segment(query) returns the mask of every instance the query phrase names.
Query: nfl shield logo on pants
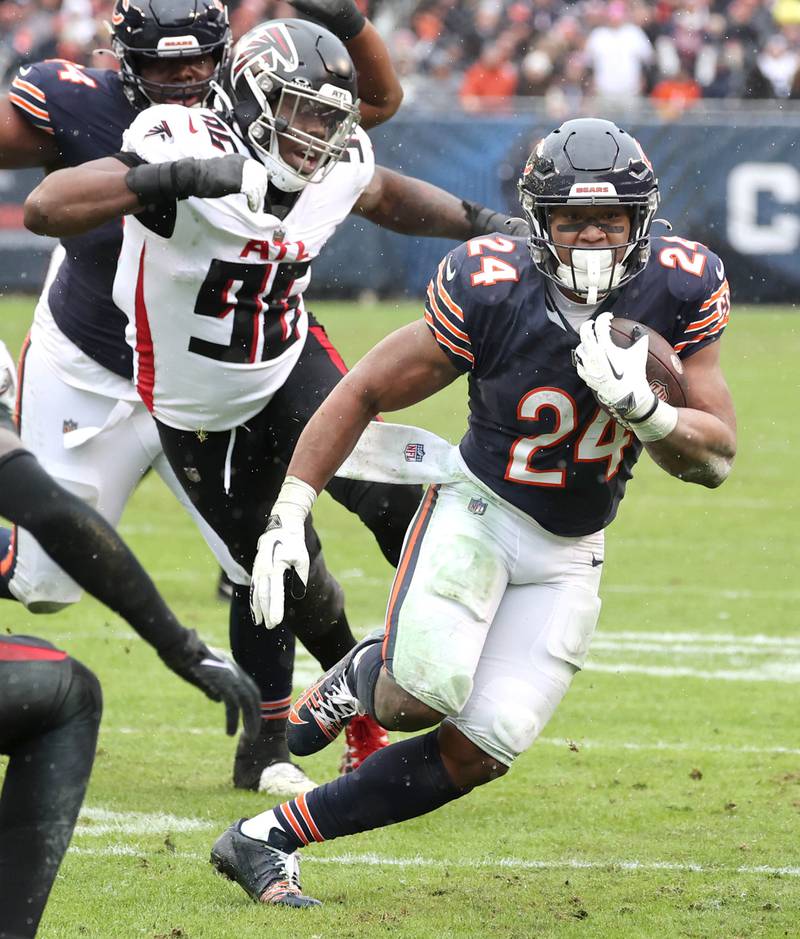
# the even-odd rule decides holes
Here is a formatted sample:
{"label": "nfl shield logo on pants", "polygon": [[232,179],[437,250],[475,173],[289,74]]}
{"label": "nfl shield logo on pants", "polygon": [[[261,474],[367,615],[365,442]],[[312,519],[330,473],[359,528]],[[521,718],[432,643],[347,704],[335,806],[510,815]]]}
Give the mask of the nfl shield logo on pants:
{"label": "nfl shield logo on pants", "polygon": [[468,505],[468,511],[473,514],[479,516],[484,516],[487,506],[487,502],[478,497],[470,498]]}

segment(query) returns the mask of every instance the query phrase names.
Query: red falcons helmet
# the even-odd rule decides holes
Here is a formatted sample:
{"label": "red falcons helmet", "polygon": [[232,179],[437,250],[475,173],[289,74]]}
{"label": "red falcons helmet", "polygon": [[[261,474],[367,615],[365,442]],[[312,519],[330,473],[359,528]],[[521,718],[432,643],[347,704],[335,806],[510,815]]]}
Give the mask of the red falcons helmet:
{"label": "red falcons helmet", "polygon": [[310,182],[319,183],[342,157],[359,119],[355,67],[343,43],[328,30],[314,23],[292,19],[268,21],[256,27],[240,39],[233,50],[231,66],[225,88],[236,124],[258,157],[269,169],[272,182],[284,192],[298,191]]}
{"label": "red falcons helmet", "polygon": [[[204,104],[211,91],[211,83],[219,80],[225,67],[231,44],[227,10],[219,0],[116,0],[111,19],[112,49],[120,62],[120,76],[128,98],[133,106],[140,110],[162,101],[198,99]],[[163,83],[145,80],[140,74],[141,64],[147,60],[195,56],[211,54],[216,62],[213,74],[203,81],[190,84]]]}

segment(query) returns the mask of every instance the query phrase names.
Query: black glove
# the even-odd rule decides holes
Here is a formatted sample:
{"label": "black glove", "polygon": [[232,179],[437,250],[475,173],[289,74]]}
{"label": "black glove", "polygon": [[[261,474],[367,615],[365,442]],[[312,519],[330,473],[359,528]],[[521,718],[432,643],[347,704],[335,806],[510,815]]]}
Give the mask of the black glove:
{"label": "black glove", "polygon": [[246,157],[240,154],[229,154],[224,156],[204,159],[198,159],[189,157],[170,162],[141,164],[130,169],[125,177],[126,185],[138,197],[142,206],[164,204],[194,196],[202,198],[216,198],[241,192],[243,173]]}
{"label": "black glove", "polygon": [[310,16],[328,29],[345,43],[360,33],[364,27],[366,20],[363,14],[359,10],[354,0],[289,0],[290,4],[299,12]]}
{"label": "black glove", "polygon": [[211,649],[202,641],[194,630],[187,630],[185,638],[179,643],[159,652],[159,656],[171,670],[202,691],[213,701],[223,701],[226,709],[226,734],[233,736],[236,732],[240,709],[245,737],[254,739],[258,736],[261,724],[260,707],[260,694],[254,682],[230,659],[220,652]]}
{"label": "black glove", "polygon": [[504,214],[467,200],[461,200],[470,229],[469,238],[490,234],[497,231],[506,232],[513,237],[527,237],[530,233],[527,222],[520,218],[509,218]]}

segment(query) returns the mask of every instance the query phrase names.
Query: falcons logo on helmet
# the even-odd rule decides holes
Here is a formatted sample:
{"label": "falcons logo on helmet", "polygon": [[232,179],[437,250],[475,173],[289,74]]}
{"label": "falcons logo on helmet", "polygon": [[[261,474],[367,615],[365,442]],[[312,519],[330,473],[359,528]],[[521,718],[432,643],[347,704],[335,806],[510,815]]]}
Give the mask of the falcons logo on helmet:
{"label": "falcons logo on helmet", "polygon": [[264,27],[251,36],[242,48],[238,49],[232,69],[233,78],[236,79],[244,68],[248,66],[256,59],[269,71],[281,70],[287,72],[294,72],[299,67],[299,58],[295,45],[285,24],[281,23],[274,23]]}

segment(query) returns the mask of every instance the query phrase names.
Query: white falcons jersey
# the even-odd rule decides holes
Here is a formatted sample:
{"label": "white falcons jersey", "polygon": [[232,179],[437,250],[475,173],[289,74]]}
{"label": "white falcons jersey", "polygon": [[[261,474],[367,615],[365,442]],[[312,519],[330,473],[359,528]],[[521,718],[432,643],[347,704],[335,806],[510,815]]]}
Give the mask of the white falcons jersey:
{"label": "white falcons jersey", "polygon": [[[310,264],[348,213],[374,175],[374,158],[367,134],[358,127],[346,155],[320,183],[307,185],[283,221],[268,213],[250,211],[243,193],[216,199],[191,198],[178,202],[174,227],[168,238],[155,233],[134,215],[125,218],[123,245],[114,286],[114,301],[128,316],[127,339],[134,352],[134,379],[140,396],[157,419],[177,429],[219,431],[236,427],[260,411],[286,380],[302,351],[309,326],[301,295],[310,281]],[[238,135],[212,111],[160,104],[141,113],[125,133],[122,148],[153,164],[187,157],[208,158],[234,153],[250,155]]]}

